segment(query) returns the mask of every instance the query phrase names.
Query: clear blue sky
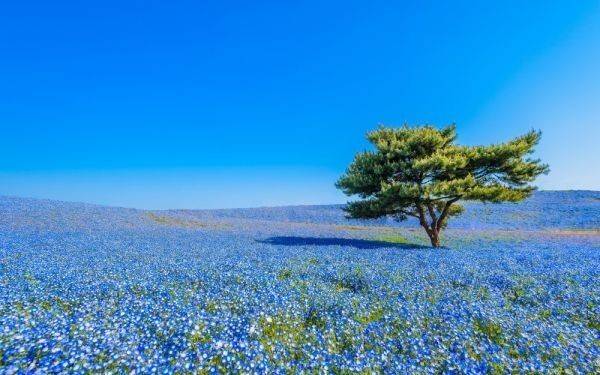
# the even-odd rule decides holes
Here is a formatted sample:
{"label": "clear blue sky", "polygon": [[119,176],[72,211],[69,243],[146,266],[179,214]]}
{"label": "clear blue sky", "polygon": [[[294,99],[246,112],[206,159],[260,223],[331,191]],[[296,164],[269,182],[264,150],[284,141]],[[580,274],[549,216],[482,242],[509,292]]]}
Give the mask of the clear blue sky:
{"label": "clear blue sky", "polygon": [[356,152],[367,147],[363,134],[381,123],[390,125],[457,122],[461,143],[474,144],[507,140],[534,127],[545,133],[537,155],[552,166],[551,174],[538,180],[542,189],[600,189],[598,140],[600,136],[600,1],[415,2],[343,1],[274,2],[188,1],[21,1],[3,2],[0,12],[0,195],[28,196],[146,208],[186,207],[190,208],[325,203],[343,202],[345,198],[332,186]]}

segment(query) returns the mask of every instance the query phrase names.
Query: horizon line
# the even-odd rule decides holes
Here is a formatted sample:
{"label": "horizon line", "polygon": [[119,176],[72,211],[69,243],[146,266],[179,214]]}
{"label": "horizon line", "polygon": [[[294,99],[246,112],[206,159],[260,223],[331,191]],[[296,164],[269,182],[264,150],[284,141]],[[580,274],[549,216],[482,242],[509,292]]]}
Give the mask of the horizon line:
{"label": "horizon line", "polygon": [[[334,206],[343,205],[347,203],[325,203],[303,204],[279,205],[265,205],[241,207],[205,208],[167,208],[159,209],[132,207],[122,206],[91,202],[66,200],[58,199],[34,197],[28,196],[8,195],[0,194],[0,199],[7,199],[29,200],[53,202],[71,204],[87,205],[108,208],[114,208],[144,211],[173,211],[177,210],[190,211],[205,211],[228,210],[254,209],[271,208],[301,207],[322,206]],[[582,189],[538,189],[532,194],[541,193],[576,192],[600,193],[600,190]],[[517,204],[520,202],[501,202],[496,204],[506,203],[512,203]],[[477,200],[464,200],[467,202],[474,202]],[[482,202],[485,203],[495,204],[494,202]]]}

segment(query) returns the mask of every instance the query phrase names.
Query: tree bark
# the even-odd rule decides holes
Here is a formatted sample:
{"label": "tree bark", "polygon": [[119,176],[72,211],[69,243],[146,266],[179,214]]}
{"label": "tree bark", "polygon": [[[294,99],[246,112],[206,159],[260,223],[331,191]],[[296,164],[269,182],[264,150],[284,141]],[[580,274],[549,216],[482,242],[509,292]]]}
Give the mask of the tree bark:
{"label": "tree bark", "polygon": [[440,239],[440,231],[434,229],[429,232],[428,233],[431,241],[432,247],[436,248],[440,247],[441,242]]}
{"label": "tree bark", "polygon": [[447,201],[439,217],[436,221],[435,227],[434,229],[438,231],[438,235],[441,229],[448,214],[451,205],[460,199],[461,196],[457,196]]}
{"label": "tree bark", "polygon": [[430,226],[425,217],[425,210],[418,204],[416,207],[419,214],[419,221],[424,229],[428,236],[431,241],[431,246],[436,247],[440,247],[440,230],[434,225]]}
{"label": "tree bark", "polygon": [[419,220],[421,225],[425,230],[429,237],[433,248],[439,248],[441,243],[440,239],[441,225],[437,225],[440,219],[439,217],[436,221],[435,214],[431,211],[433,211],[433,207],[428,207],[432,216],[432,225],[429,225],[427,221],[423,207],[417,204],[416,208],[419,215]]}

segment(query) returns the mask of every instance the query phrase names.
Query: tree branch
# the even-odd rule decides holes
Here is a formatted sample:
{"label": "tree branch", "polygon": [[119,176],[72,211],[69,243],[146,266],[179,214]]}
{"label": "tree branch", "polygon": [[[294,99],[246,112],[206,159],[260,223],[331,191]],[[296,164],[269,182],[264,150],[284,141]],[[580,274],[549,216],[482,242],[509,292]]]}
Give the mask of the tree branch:
{"label": "tree branch", "polygon": [[434,227],[436,226],[437,220],[433,205],[432,204],[431,202],[428,202],[427,206],[431,219],[431,226]]}
{"label": "tree branch", "polygon": [[448,214],[450,206],[461,198],[458,196],[454,198],[447,201],[435,225],[435,229],[438,230],[442,227],[441,226],[446,218]]}
{"label": "tree branch", "polygon": [[420,204],[418,203],[417,202],[416,206],[419,216],[418,216],[420,223],[429,235],[431,236],[431,229],[428,223],[427,222],[424,211]]}
{"label": "tree branch", "polygon": [[434,201],[442,200],[451,198],[455,198],[459,196],[456,195],[449,195],[451,196],[446,196],[433,198],[429,198],[429,201],[433,202]]}
{"label": "tree branch", "polygon": [[409,211],[400,210],[400,213],[405,214],[403,215],[414,217],[418,219],[419,219],[419,215],[413,212]]}

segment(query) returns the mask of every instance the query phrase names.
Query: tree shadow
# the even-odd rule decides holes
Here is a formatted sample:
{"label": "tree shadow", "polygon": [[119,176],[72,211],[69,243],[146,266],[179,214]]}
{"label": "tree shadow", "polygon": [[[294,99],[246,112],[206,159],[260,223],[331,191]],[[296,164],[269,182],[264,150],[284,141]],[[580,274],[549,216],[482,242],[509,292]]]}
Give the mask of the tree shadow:
{"label": "tree shadow", "polygon": [[271,237],[264,240],[256,240],[256,242],[273,245],[290,246],[341,246],[352,247],[360,249],[398,248],[407,249],[427,249],[430,247],[412,243],[396,243],[377,240],[343,238],[311,237],[282,236],[278,236],[274,237]]}

